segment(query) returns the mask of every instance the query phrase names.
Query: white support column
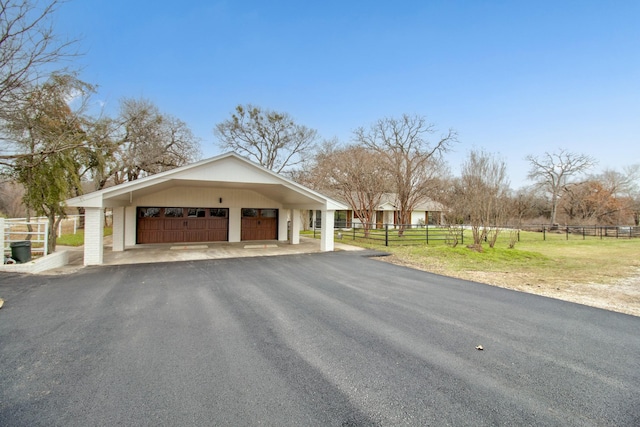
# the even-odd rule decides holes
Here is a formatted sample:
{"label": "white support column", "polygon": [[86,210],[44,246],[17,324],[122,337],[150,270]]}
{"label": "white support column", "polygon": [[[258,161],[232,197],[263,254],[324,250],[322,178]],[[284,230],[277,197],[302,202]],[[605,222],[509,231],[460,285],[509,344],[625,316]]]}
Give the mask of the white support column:
{"label": "white support column", "polygon": [[278,241],[285,242],[287,241],[287,231],[288,233],[287,227],[289,218],[288,218],[290,211],[289,209],[278,209]]}
{"label": "white support column", "polygon": [[119,252],[124,251],[125,247],[125,207],[114,207],[112,211],[113,229],[112,237],[113,239],[113,245],[112,250],[115,252]]}
{"label": "white support column", "polygon": [[130,247],[136,245],[137,223],[137,206],[126,206],[124,214],[124,243],[125,247]]}
{"label": "white support column", "polygon": [[291,209],[291,227],[290,244],[299,244],[300,240],[301,218],[301,211],[298,209]]}
{"label": "white support column", "polygon": [[92,208],[94,207],[85,209],[85,222],[84,265],[101,265],[103,262],[103,238],[104,216],[104,212],[103,208]]}
{"label": "white support column", "polygon": [[321,252],[334,251],[334,210],[323,210],[321,214]]}
{"label": "white support column", "polygon": [[229,242],[241,242],[241,208],[235,208],[231,207],[233,208],[229,208],[229,227],[228,232]]}

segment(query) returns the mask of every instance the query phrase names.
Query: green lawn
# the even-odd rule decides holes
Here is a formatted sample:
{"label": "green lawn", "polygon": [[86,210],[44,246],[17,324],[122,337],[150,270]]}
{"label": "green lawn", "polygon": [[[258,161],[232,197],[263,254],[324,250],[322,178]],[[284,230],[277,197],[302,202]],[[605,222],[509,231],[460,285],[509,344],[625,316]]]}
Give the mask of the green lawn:
{"label": "green lawn", "polygon": [[[68,246],[80,246],[84,244],[84,230],[78,229],[76,234],[65,234],[58,237],[56,241],[57,245]],[[112,227],[104,227],[104,237],[112,234]]]}

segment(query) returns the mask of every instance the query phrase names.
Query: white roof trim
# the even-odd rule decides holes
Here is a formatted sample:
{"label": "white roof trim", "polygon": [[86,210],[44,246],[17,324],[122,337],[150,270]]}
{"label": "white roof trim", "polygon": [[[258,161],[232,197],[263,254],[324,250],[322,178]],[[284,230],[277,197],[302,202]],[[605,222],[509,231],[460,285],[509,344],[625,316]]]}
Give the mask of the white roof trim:
{"label": "white roof trim", "polygon": [[[193,169],[228,158],[233,158],[243,162],[259,170],[263,173],[274,177],[280,184],[293,191],[300,193],[325,205],[326,210],[343,210],[348,208],[345,205],[280,175],[233,152],[229,152],[218,156],[203,160],[187,165],[118,185],[93,192],[66,200],[67,206],[88,207],[105,207],[104,200],[109,198],[118,196],[138,190],[154,186],[171,180],[176,176]],[[230,180],[227,182],[234,182],[236,181]]]}

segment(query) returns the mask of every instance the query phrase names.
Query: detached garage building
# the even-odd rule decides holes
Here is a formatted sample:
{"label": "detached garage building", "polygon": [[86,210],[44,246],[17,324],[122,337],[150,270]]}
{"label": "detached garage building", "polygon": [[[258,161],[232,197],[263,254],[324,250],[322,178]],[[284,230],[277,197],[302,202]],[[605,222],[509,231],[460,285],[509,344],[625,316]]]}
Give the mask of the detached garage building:
{"label": "detached garage building", "polygon": [[67,200],[66,206],[85,208],[85,232],[84,265],[97,265],[103,262],[103,228],[105,207],[113,210],[113,251],[124,251],[126,247],[154,243],[183,243],[224,241],[231,242],[266,240],[288,241],[292,244],[298,244],[302,210],[322,211],[322,224],[321,251],[332,251],[334,247],[333,237],[334,211],[347,209],[344,205],[279,175],[234,153],[228,153],[223,155]]}

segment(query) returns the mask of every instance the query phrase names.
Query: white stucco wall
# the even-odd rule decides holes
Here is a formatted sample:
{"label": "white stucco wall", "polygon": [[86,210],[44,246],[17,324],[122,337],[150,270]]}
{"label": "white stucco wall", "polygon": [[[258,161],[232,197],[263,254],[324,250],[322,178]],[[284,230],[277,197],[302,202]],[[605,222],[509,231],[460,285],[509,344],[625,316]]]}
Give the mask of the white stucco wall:
{"label": "white stucco wall", "polygon": [[137,198],[132,201],[132,205],[139,206],[184,207],[227,208],[235,207],[240,208],[281,208],[281,205],[254,191],[250,190],[227,189],[219,188],[178,186],[172,188]]}
{"label": "white stucco wall", "polygon": [[112,215],[113,224],[112,231],[113,229],[112,238],[112,251],[124,251],[125,247],[125,207],[116,207],[112,209],[113,214]]}

